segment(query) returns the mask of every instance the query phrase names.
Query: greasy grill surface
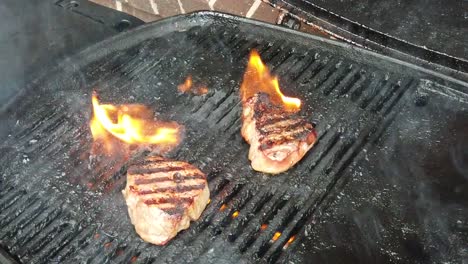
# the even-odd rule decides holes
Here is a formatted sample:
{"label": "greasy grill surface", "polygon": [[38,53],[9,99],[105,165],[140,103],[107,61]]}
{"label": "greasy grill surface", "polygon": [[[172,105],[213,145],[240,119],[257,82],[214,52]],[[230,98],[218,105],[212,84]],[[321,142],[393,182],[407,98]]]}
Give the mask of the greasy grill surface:
{"label": "greasy grill surface", "polygon": [[[351,167],[363,148],[375,142],[392,121],[398,109],[420,84],[420,78],[456,86],[451,82],[366,52],[304,36],[288,31],[224,16],[202,13],[160,22],[123,35],[86,51],[31,85],[28,91],[2,113],[2,123],[10,125],[11,129],[2,141],[0,203],[0,243],[21,261],[40,263],[85,261],[91,263],[119,262],[164,263],[193,261],[203,263],[277,261],[295,249],[304,233],[303,228],[346,169]],[[191,162],[207,175],[212,200],[200,218],[165,246],[159,247],[144,243],[135,233],[127,215],[127,209],[122,194],[129,165],[144,160],[146,153],[137,151],[130,157],[115,157],[111,159],[92,160],[89,153],[92,141],[88,127],[90,115],[90,97],[93,89],[97,90],[102,99],[116,104],[138,102],[152,106],[161,116],[185,124],[186,132],[183,144],[168,155],[171,159]],[[303,99],[303,115],[316,125],[317,144],[291,171],[269,178],[248,168],[248,146],[240,136],[241,112],[238,90],[249,51],[253,48],[257,49],[265,61],[279,77],[285,94]],[[202,96],[178,94],[177,87],[189,74],[193,76],[194,82],[207,85],[209,92]],[[130,173],[157,172],[160,168],[146,168],[140,167],[131,169]],[[139,179],[140,184],[165,180],[160,178]],[[179,170],[176,165],[161,170]],[[186,174],[190,177],[197,180],[198,174]],[[293,235],[296,240],[286,246]]]}

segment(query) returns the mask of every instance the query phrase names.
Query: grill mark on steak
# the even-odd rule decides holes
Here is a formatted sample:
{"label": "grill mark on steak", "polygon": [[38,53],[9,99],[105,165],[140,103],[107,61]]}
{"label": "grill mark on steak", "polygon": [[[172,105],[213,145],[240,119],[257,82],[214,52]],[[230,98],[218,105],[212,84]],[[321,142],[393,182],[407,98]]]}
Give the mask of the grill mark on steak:
{"label": "grill mark on steak", "polygon": [[149,174],[161,172],[163,173],[165,172],[180,171],[185,169],[187,168],[181,167],[171,167],[167,166],[169,167],[131,167],[128,171],[128,173],[133,174]]}
{"label": "grill mark on steak", "polygon": [[147,157],[144,161],[133,165],[127,170],[127,183],[126,188],[122,191],[126,200],[130,217],[138,234],[146,241],[159,245],[163,245],[180,231],[187,228],[190,221],[198,219],[208,202],[209,196],[209,191],[205,174],[196,167],[186,162],[171,160],[160,157]]}
{"label": "grill mark on steak", "polygon": [[306,121],[302,119],[289,119],[282,122],[278,122],[278,126],[271,125],[265,128],[266,127],[259,127],[260,136],[261,135],[266,135],[266,136],[275,134],[288,133],[296,131],[311,130],[312,126]]}
{"label": "grill mark on steak", "polygon": [[[170,177],[160,177],[158,178],[151,178],[135,179],[135,184],[137,185],[141,185],[155,183],[169,181],[174,181],[174,179]],[[205,179],[205,175],[201,174],[192,174],[188,175],[183,175],[180,180],[181,181],[199,179]]]}
{"label": "grill mark on steak", "polygon": [[259,125],[263,126],[267,126],[281,121],[285,119],[286,118],[284,114],[281,113],[275,114],[256,113],[255,117],[257,118],[256,120]]}
{"label": "grill mark on steak", "polygon": [[283,128],[294,127],[300,125],[301,125],[306,122],[302,119],[293,119],[288,117],[284,117],[281,119],[277,119],[277,121],[275,122],[270,122],[266,124],[264,123],[259,123],[259,125],[258,125],[262,131],[270,131],[274,129]]}
{"label": "grill mark on steak", "polygon": [[316,139],[316,134],[314,126],[307,120],[298,114],[289,112],[279,105],[275,105],[270,99],[270,95],[263,93],[258,93],[253,96],[243,103],[243,125],[241,131],[243,137],[251,146],[249,152],[249,158],[252,162],[252,166],[255,170],[274,174],[286,171],[301,159],[314,144]]}
{"label": "grill mark on steak", "polygon": [[304,119],[294,114],[288,113],[270,102],[268,95],[263,94],[259,94],[258,97],[254,104],[254,111],[256,118],[256,126],[259,133],[260,150],[266,150],[286,143],[304,139],[311,134],[315,135],[315,131],[311,123]]}
{"label": "grill mark on steak", "polygon": [[162,198],[153,199],[149,199],[145,200],[145,204],[149,205],[160,204],[177,204],[182,202],[183,203],[189,203],[193,202],[193,197],[160,197]]}
{"label": "grill mark on steak", "polygon": [[314,133],[313,126],[307,127],[305,124],[301,126],[297,126],[290,128],[284,129],[284,131],[272,131],[271,133],[267,133],[263,134],[262,135],[261,141],[265,139],[266,140],[270,140],[291,139],[291,140],[296,139],[302,138],[305,135],[310,133]]}
{"label": "grill mark on steak", "polygon": [[184,211],[184,207],[179,205],[171,208],[165,208],[160,210],[162,210],[168,214],[171,215],[181,216],[181,215]]}
{"label": "grill mark on steak", "polygon": [[[183,198],[192,197],[196,196],[199,192],[199,190],[191,190],[193,191],[184,192],[180,193],[168,192],[159,193],[147,194],[143,196],[140,196],[147,200],[152,199],[158,199],[166,197],[170,197],[173,196]],[[135,190],[134,193],[136,193],[138,195]]]}
{"label": "grill mark on steak", "polygon": [[138,195],[143,195],[156,193],[167,192],[172,192],[177,193],[186,192],[194,190],[200,190],[205,188],[206,184],[204,182],[203,184],[189,185],[179,185],[168,187],[156,188],[149,190],[139,190],[133,189],[134,191],[138,193]]}
{"label": "grill mark on steak", "polygon": [[[144,201],[145,204],[150,206],[153,205],[158,206],[159,209],[165,212],[170,215],[180,215],[184,212],[185,208],[186,207],[190,205],[194,201],[193,197],[171,197],[167,196],[169,197],[163,197],[156,199],[148,199]],[[164,207],[161,206],[164,205],[168,205]]]}

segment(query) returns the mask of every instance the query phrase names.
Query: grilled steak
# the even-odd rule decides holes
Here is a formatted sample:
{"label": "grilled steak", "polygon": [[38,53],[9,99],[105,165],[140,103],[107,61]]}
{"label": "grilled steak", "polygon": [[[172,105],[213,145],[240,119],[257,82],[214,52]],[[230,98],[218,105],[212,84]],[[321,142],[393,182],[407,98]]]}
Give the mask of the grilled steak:
{"label": "grilled steak", "polygon": [[158,157],[149,157],[141,163],[133,165],[128,169],[127,176],[127,183],[126,188],[122,191],[126,201],[131,221],[140,237],[146,241],[158,245],[164,245],[171,239],[181,230],[188,228],[191,220],[197,220],[208,203],[209,197],[209,189],[207,184],[206,177],[199,169],[192,165],[181,161],[174,161]]}
{"label": "grilled steak", "polygon": [[246,101],[243,105],[243,124],[241,132],[245,140],[250,144],[249,157],[253,169],[259,171],[274,174],[283,172],[287,170],[299,161],[314,144],[316,139],[316,134],[312,124],[294,114],[286,112],[282,107],[272,104],[269,95],[264,93],[258,93]]}

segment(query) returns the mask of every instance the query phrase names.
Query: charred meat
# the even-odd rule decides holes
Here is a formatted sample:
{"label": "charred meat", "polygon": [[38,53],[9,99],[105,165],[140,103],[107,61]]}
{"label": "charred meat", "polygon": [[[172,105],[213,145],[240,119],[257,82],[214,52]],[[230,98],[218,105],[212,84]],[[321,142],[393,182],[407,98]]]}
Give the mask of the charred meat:
{"label": "charred meat", "polygon": [[267,173],[276,174],[286,171],[300,160],[314,144],[316,140],[316,134],[314,128],[311,123],[296,115],[286,111],[280,106],[272,104],[269,95],[265,93],[257,93],[246,101],[243,105],[243,124],[241,132],[245,140],[250,144],[249,157],[253,169],[259,171]]}
{"label": "charred meat", "polygon": [[159,157],[149,157],[141,163],[133,165],[128,169],[127,176],[127,183],[126,188],[122,191],[126,201],[131,221],[140,237],[146,241],[158,245],[164,245],[180,231],[188,228],[191,220],[197,220],[205,208],[209,200],[209,189],[207,184],[206,177],[198,168],[186,162],[169,160]]}

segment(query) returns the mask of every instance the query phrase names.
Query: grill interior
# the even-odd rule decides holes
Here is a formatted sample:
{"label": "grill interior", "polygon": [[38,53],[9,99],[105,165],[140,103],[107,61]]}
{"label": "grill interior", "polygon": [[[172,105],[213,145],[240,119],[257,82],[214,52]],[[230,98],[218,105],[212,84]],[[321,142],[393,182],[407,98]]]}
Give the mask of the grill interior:
{"label": "grill interior", "polygon": [[[362,50],[258,23],[213,13],[199,13],[154,23],[126,33],[86,50],[30,85],[25,93],[3,111],[1,121],[10,126],[1,143],[0,232],[1,245],[23,262],[48,263],[55,261],[102,263],[109,262],[211,263],[230,262],[276,262],[295,249],[296,242],[303,236],[303,228],[346,170],[352,167],[364,148],[375,143],[394,118],[398,110],[417,89],[431,81],[455,87],[459,85],[414,68]],[[207,174],[211,193],[211,202],[201,217],[166,246],[158,247],[143,242],[133,230],[121,192],[124,187],[127,164],[148,154],[137,150],[130,158],[90,160],[89,152],[92,140],[88,126],[91,113],[90,100],[92,90],[97,90],[103,102],[122,103],[138,102],[152,106],[161,117],[183,123],[187,129],[182,146],[168,154],[170,158],[187,161],[197,166]],[[240,105],[238,91],[249,52],[253,47],[259,51],[263,59],[280,79],[280,84],[286,94],[303,98],[304,112],[316,126],[319,141],[300,163],[286,173],[272,177],[252,171],[247,158],[248,146],[240,136]],[[210,91],[204,96],[177,94],[177,86],[192,74],[195,83],[206,84]]]}

